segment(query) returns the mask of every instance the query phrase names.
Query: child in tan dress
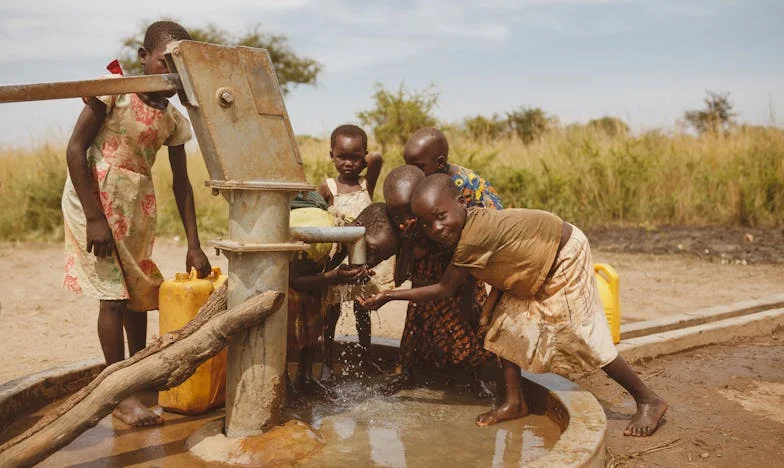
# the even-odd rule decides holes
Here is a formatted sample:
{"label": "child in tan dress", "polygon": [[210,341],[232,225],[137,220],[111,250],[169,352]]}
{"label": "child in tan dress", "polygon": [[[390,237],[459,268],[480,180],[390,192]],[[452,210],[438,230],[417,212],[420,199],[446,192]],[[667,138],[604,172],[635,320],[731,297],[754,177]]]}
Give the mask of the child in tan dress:
{"label": "child in tan dress", "polygon": [[[330,212],[334,213],[337,225],[348,225],[353,223],[361,212],[372,203],[373,195],[383,162],[380,153],[367,153],[367,135],[361,128],[355,125],[346,124],[338,127],[332,132],[330,156],[338,172],[338,178],[327,178],[319,187],[318,191],[328,203]],[[341,311],[342,303],[350,301],[353,305],[359,343],[363,353],[363,361],[369,363],[366,356],[370,345],[371,327],[369,310],[364,310],[355,303],[355,298],[393,287],[393,259],[382,262],[374,270],[375,274],[369,283],[362,285],[341,284],[329,288],[326,295],[326,316],[324,331],[324,362],[321,381],[330,381],[334,373],[332,352],[335,330]],[[365,177],[360,174],[367,168]]]}
{"label": "child in tan dress", "polygon": [[490,284],[493,289],[480,318],[480,326],[488,329],[484,346],[502,358],[504,378],[505,400],[502,405],[477,417],[477,425],[485,426],[527,415],[528,409],[521,394],[520,369],[536,372],[564,372],[574,368],[591,369],[600,368],[629,392],[637,403],[637,411],[624,433],[635,436],[649,436],[656,430],[669,405],[644,384],[614,348],[598,295],[587,238],[579,229],[548,212],[522,209],[490,210],[480,208],[468,209],[458,201],[458,193],[450,177],[436,173],[418,184],[412,196],[411,207],[419,225],[431,239],[455,250],[451,263],[439,283],[415,289],[387,291],[359,301],[364,307],[377,308],[391,300],[428,301],[452,296],[469,275]]}

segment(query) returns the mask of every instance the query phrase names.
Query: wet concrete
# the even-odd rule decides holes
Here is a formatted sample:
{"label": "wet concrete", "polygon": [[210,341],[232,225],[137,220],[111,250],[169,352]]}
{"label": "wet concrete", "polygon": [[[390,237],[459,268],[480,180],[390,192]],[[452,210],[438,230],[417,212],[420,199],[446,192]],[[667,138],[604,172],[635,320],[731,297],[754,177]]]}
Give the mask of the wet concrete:
{"label": "wet concrete", "polygon": [[[476,415],[486,410],[490,402],[477,400],[462,389],[444,386],[405,391],[393,397],[376,396],[365,382],[354,381],[339,386],[337,403],[315,402],[310,408],[291,414],[311,423],[326,441],[326,445],[301,461],[297,466],[437,466],[451,463],[460,466],[519,466],[547,454],[561,433],[556,423],[543,415],[534,415],[488,428],[478,428],[473,422]],[[206,462],[189,452],[188,438],[209,424],[221,424],[224,410],[218,410],[200,417],[163,413],[167,421],[163,426],[150,428],[132,428],[108,416],[69,445],[44,461],[42,467],[72,466],[83,467],[142,466],[215,466],[214,462]],[[16,432],[24,427],[16,423],[6,434]],[[152,403],[156,395],[150,393],[145,395],[146,402]],[[28,426],[38,415],[31,415],[23,424]]]}

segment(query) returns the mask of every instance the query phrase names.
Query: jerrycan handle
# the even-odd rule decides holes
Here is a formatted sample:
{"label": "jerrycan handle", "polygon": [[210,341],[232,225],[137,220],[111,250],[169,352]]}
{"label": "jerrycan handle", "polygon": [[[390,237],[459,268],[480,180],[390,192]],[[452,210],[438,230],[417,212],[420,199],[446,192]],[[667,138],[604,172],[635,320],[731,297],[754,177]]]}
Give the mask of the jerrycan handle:
{"label": "jerrycan handle", "polygon": [[[212,267],[211,271],[209,275],[203,279],[213,280],[217,278],[221,275],[221,271],[220,267]],[[198,272],[195,267],[192,267],[189,276],[189,280],[194,280],[198,279]]]}
{"label": "jerrycan handle", "polygon": [[594,267],[595,272],[603,277],[608,283],[613,294],[617,295],[619,291],[619,278],[617,273],[614,268],[607,264],[595,264]]}

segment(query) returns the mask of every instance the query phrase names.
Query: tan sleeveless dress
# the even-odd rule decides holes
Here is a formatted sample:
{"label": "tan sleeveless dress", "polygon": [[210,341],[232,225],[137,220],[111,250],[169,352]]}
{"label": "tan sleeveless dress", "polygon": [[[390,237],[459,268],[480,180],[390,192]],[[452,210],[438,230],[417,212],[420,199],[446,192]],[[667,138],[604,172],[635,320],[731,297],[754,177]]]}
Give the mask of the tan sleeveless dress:
{"label": "tan sleeveless dress", "polygon": [[[326,304],[334,304],[354,300],[359,297],[368,296],[381,291],[394,288],[394,257],[382,262],[373,269],[376,273],[366,285],[336,285],[329,287],[326,297]],[[333,197],[333,203],[328,210],[335,215],[337,226],[352,224],[358,215],[373,202],[367,188],[367,182],[364,177],[360,177],[360,190],[355,192],[340,194],[338,190],[336,180],[332,178],[326,178],[326,184]]]}

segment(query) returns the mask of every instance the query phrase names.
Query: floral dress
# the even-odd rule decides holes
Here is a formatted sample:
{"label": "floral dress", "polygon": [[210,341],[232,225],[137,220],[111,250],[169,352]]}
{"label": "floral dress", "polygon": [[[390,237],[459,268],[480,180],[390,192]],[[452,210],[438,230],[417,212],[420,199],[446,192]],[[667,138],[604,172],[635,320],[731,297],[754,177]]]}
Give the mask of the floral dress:
{"label": "floral dress", "polygon": [[157,207],[151,171],[158,151],[162,145],[173,146],[182,145],[191,138],[190,123],[172,104],[161,110],[151,107],[134,94],[97,97],[106,107],[106,117],[102,127],[87,151],[88,164],[96,181],[103,210],[113,235],[116,248],[112,256],[100,258],[86,251],[86,221],[83,208],[69,175],[66,180],[61,204],[64,217],[65,251],[65,269],[64,288],[77,293],[82,293],[103,300],[129,300],[129,310],[144,311],[156,309],[158,305],[158,289],[162,281],[162,275],[151,257],[156,229]]}

